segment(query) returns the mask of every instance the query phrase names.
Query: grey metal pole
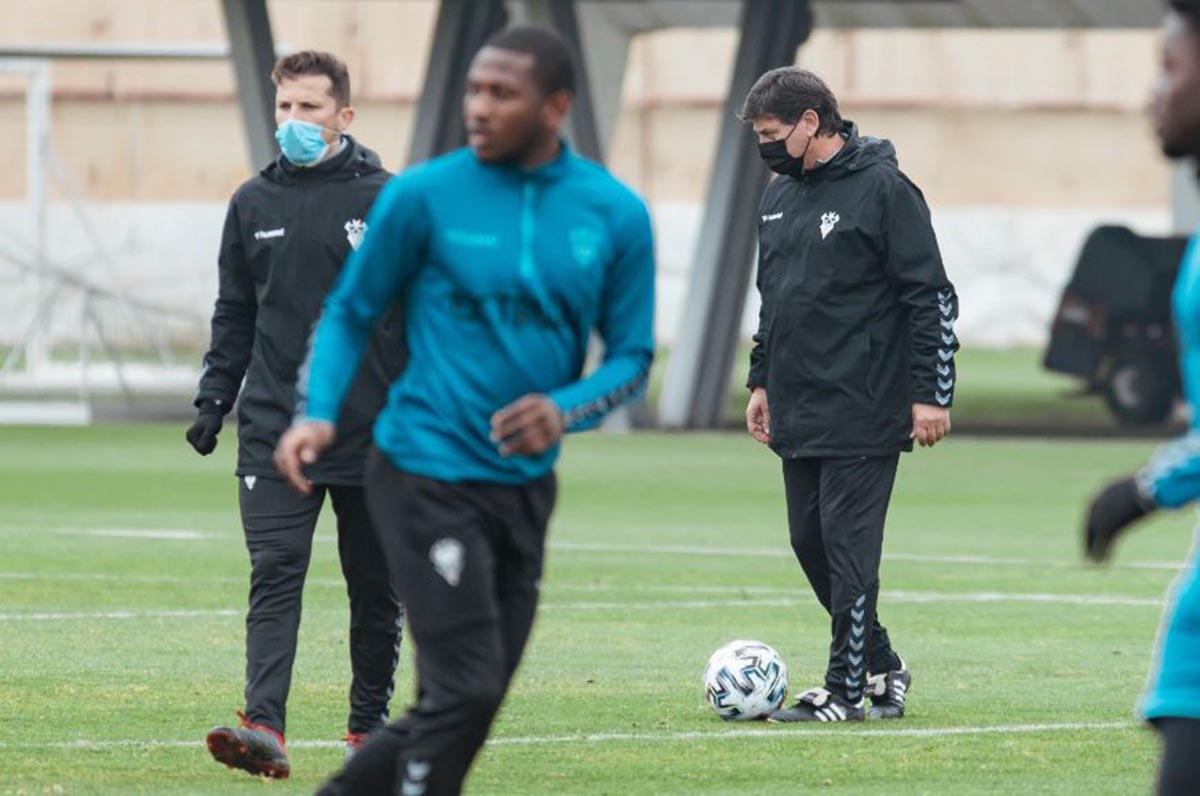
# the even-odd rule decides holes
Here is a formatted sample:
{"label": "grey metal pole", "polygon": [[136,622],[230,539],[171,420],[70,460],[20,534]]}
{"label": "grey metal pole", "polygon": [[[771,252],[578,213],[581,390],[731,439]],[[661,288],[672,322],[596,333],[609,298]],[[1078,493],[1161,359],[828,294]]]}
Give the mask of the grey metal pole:
{"label": "grey metal pole", "polygon": [[600,139],[581,31],[579,25],[575,0],[547,0],[552,26],[569,43],[576,76],[576,90],[568,120],[572,143],[577,151],[586,157],[600,163],[604,162],[604,148]]}
{"label": "grey metal pole", "polygon": [[462,100],[465,90],[465,77],[474,54],[493,33],[505,26],[508,16],[502,0],[442,0],[437,19],[426,72],[424,87],[418,103],[408,162],[412,165],[466,144],[465,132],[462,122]]}
{"label": "grey metal pole", "polygon": [[795,63],[796,51],[812,30],[813,20],[809,0],[743,0],[740,28],[741,36],[729,91],[723,106],[720,136],[680,330],[672,348],[658,408],[659,425],[677,428],[712,428],[720,425],[725,413],[730,378],[756,246],[755,210],[770,174],[760,162],[751,136],[736,115],[746,93],[761,74],[770,68]]}
{"label": "grey metal pole", "polygon": [[265,0],[221,0],[230,46],[241,108],[246,131],[252,171],[262,168],[275,158],[278,150],[274,137],[274,87],[269,76],[275,61],[275,51],[270,21]]}

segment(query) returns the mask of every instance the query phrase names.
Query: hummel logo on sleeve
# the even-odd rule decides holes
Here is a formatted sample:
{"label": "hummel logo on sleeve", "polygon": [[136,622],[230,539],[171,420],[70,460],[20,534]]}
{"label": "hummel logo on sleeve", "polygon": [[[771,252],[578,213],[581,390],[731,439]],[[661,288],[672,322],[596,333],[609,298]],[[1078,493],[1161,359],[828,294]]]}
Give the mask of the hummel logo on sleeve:
{"label": "hummel logo on sleeve", "polygon": [[254,233],[254,238],[257,240],[262,240],[274,238],[282,238],[285,234],[285,228],[280,227],[275,229],[267,230],[259,230]]}

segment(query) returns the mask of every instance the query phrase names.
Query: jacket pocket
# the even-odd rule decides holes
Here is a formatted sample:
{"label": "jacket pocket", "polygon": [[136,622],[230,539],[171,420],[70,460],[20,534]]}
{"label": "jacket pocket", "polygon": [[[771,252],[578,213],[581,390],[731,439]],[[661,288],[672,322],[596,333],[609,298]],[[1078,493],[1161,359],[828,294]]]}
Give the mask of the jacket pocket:
{"label": "jacket pocket", "polygon": [[863,381],[863,388],[866,398],[872,403],[876,400],[875,379],[875,364],[874,360],[876,353],[869,330],[864,330],[862,335],[865,347]]}

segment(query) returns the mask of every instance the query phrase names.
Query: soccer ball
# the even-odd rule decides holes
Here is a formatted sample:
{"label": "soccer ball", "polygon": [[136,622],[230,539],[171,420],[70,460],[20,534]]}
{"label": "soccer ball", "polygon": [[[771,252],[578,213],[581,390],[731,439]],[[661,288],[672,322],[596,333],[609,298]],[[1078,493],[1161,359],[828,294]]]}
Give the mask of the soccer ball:
{"label": "soccer ball", "polygon": [[739,721],[760,719],[782,706],[788,692],[788,677],[786,664],[775,650],[763,642],[748,640],[736,640],[726,644],[715,651],[708,661],[704,674],[704,683],[707,702],[722,720]]}

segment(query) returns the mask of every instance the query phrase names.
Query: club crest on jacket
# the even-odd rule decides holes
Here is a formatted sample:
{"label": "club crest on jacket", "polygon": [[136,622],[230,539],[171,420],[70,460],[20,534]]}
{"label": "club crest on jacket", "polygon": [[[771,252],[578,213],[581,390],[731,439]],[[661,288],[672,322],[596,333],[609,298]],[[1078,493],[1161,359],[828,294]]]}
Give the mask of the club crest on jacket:
{"label": "club crest on jacket", "polygon": [[360,219],[351,219],[345,223],[344,227],[347,239],[353,249],[358,250],[368,226]]}
{"label": "club crest on jacket", "polygon": [[821,217],[820,231],[823,239],[831,232],[840,219],[840,215],[835,212],[826,212]]}
{"label": "club crest on jacket", "polygon": [[569,238],[574,258],[579,266],[585,268],[591,266],[599,256],[601,239],[599,233],[587,227],[577,227],[570,230]]}

